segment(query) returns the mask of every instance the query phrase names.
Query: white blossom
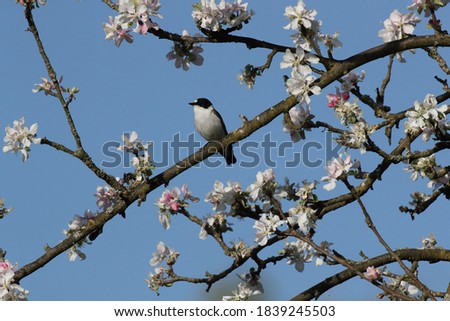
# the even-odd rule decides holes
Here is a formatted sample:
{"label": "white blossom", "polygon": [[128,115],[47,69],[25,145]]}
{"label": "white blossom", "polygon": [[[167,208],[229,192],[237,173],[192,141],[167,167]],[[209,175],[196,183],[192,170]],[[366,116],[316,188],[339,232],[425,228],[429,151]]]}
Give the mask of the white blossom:
{"label": "white blossom", "polygon": [[[403,14],[398,11],[399,10],[394,10],[390,15],[388,19],[383,22],[384,28],[378,32],[378,36],[383,39],[384,43],[391,42],[397,40],[403,39],[412,35],[414,31],[416,24],[422,20],[414,14],[416,13],[411,12]],[[397,59],[401,62],[406,62],[401,52],[396,54]]]}
{"label": "white blossom", "polygon": [[315,222],[317,218],[315,215],[316,210],[310,208],[305,206],[299,205],[299,206],[292,208],[288,210],[289,215],[287,219],[291,226],[297,224],[299,229],[304,233],[308,233],[310,229],[316,226]]}
{"label": "white blossom", "polygon": [[269,237],[276,231],[278,227],[284,223],[277,215],[269,214],[268,215],[264,213],[261,216],[259,220],[254,222],[253,228],[257,229],[255,242],[262,246],[266,245]]}
{"label": "white blossom", "polygon": [[0,260],[0,301],[21,301],[26,300],[29,293],[29,291],[24,289],[24,288],[14,282],[14,270],[17,265],[13,265],[7,260]]}
{"label": "white blossom", "polygon": [[307,105],[305,109],[302,105],[297,107],[294,107],[290,109],[288,113],[290,118],[290,122],[283,120],[283,131],[289,133],[290,137],[293,142],[297,142],[301,140],[301,139],[305,139],[305,130],[311,130],[303,126],[311,119],[310,107]]}
{"label": "white blossom", "polygon": [[322,177],[321,181],[329,181],[323,188],[328,191],[329,191],[335,188],[337,179],[344,173],[348,173],[351,169],[358,168],[360,164],[359,161],[353,162],[353,161],[350,155],[346,154],[344,159],[340,154],[338,158],[334,158],[328,161],[325,168],[329,175]]}
{"label": "white blossom", "polygon": [[259,171],[256,176],[256,182],[252,184],[247,188],[247,192],[249,193],[250,199],[254,202],[259,198],[263,198],[263,193],[265,188],[268,188],[272,190],[276,185],[275,180],[275,175],[272,168],[269,168],[263,172]]}
{"label": "white blossom", "polygon": [[405,37],[410,36],[414,32],[414,28],[421,19],[415,15],[415,13],[411,12],[403,14],[398,11],[399,10],[394,10],[390,15],[388,19],[383,22],[384,28],[380,30],[378,34],[380,38],[382,38],[385,43],[405,38]]}
{"label": "white blossom", "polygon": [[440,8],[446,6],[450,1],[450,0],[413,0],[413,3],[409,6],[408,7],[409,10],[416,10],[420,15],[423,10],[425,12],[424,16],[428,18],[431,14],[431,10],[436,11]]}
{"label": "white blossom", "polygon": [[239,182],[228,182],[226,187],[221,181],[216,181],[214,185],[214,190],[208,193],[205,200],[207,202],[209,202],[214,205],[213,210],[217,212],[222,212],[226,210],[226,205],[233,205],[235,193],[241,192],[241,187]]}
{"label": "white blossom", "polygon": [[5,130],[6,134],[4,138],[5,145],[3,147],[3,153],[11,152],[15,154],[18,152],[20,152],[22,156],[22,161],[26,161],[28,158],[28,154],[30,150],[31,143],[36,144],[40,144],[41,138],[36,138],[38,127],[37,123],[32,124],[30,128],[24,127],[25,123],[24,117],[20,118],[21,119],[13,121],[13,127],[6,126]]}
{"label": "white blossom", "polygon": [[353,124],[349,125],[350,129],[350,132],[346,140],[350,147],[351,146],[359,149],[361,154],[364,154],[366,151],[366,146],[365,146],[368,141],[368,137],[372,132],[371,128],[364,121],[360,121]]}
{"label": "white blossom", "polygon": [[249,21],[254,14],[254,13],[251,9],[249,12],[247,3],[242,4],[242,0],[238,0],[232,3],[226,2],[225,0],[221,0],[218,5],[215,0],[201,0],[200,2],[194,5],[194,11],[192,12],[192,16],[197,25],[202,28],[214,31],[218,31],[222,29],[222,26],[227,26],[239,28],[241,27],[243,23]]}
{"label": "white blossom", "polygon": [[283,28],[287,29],[297,30],[301,25],[307,29],[311,28],[317,14],[317,10],[308,10],[302,0],[300,0],[295,7],[291,6],[286,7],[284,15],[289,19],[289,24]]}
{"label": "white blossom", "polygon": [[413,133],[421,129],[423,132],[421,136],[424,141],[428,141],[431,135],[437,131],[444,133],[450,128],[450,123],[446,121],[446,117],[445,113],[448,108],[447,104],[437,107],[437,100],[433,94],[427,94],[422,104],[418,101],[414,101],[414,109],[406,112],[408,119],[405,124],[405,133]]}
{"label": "white blossom", "polygon": [[340,123],[346,125],[353,124],[363,119],[363,116],[362,111],[356,100],[353,102],[354,103],[340,99],[334,107],[334,110],[337,117],[340,118]]}

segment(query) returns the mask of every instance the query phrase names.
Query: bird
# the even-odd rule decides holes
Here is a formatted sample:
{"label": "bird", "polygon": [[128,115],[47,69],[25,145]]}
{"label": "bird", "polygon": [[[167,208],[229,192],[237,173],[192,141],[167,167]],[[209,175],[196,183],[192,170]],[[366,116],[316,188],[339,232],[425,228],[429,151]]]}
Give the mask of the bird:
{"label": "bird", "polygon": [[[206,98],[199,98],[194,101],[189,103],[189,105],[193,106],[194,116],[194,126],[197,131],[203,138],[209,142],[215,141],[219,141],[225,137],[228,133],[223,119],[219,113],[214,107],[210,100]],[[233,152],[232,144],[228,144],[220,153],[225,159],[228,166],[237,162]]]}

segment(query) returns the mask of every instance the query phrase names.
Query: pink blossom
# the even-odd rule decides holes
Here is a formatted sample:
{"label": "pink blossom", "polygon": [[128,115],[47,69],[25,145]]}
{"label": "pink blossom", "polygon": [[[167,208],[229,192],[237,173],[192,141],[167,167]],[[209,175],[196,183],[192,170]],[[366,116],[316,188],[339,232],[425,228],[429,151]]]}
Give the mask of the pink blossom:
{"label": "pink blossom", "polygon": [[379,270],[373,266],[366,268],[366,272],[364,272],[364,276],[370,280],[373,281],[378,280],[381,278],[381,274]]}
{"label": "pink blossom", "polygon": [[174,213],[178,212],[181,206],[180,201],[180,189],[177,187],[173,187],[172,191],[166,190],[163,193],[156,204],[162,211],[171,211],[169,212]]}
{"label": "pink blossom", "polygon": [[342,101],[343,102],[347,101],[349,99],[350,95],[348,92],[343,92],[341,93],[337,87],[336,89],[336,94],[327,94],[326,97],[328,101],[328,107],[332,108],[336,107],[337,104]]}

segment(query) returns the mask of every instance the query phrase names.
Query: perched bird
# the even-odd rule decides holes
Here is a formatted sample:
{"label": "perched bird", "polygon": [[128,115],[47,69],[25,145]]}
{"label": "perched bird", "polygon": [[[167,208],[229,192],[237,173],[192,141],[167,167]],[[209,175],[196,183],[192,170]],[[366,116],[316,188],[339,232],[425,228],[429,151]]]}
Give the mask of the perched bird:
{"label": "perched bird", "polygon": [[[221,116],[214,108],[211,102],[205,98],[199,98],[189,104],[193,106],[194,114],[194,124],[196,129],[204,139],[210,142],[213,141],[219,141],[228,134],[225,124]],[[233,152],[232,144],[228,144],[220,153],[225,159],[228,166],[237,162]]]}

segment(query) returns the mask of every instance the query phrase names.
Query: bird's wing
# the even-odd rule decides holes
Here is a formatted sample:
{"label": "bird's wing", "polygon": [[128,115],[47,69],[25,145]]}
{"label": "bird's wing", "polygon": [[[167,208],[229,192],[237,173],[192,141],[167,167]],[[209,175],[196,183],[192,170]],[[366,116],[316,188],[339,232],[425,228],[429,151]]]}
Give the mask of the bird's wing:
{"label": "bird's wing", "polygon": [[223,129],[226,135],[228,134],[225,124],[222,117],[219,112],[215,109],[212,109],[212,112],[220,119],[222,126]]}

